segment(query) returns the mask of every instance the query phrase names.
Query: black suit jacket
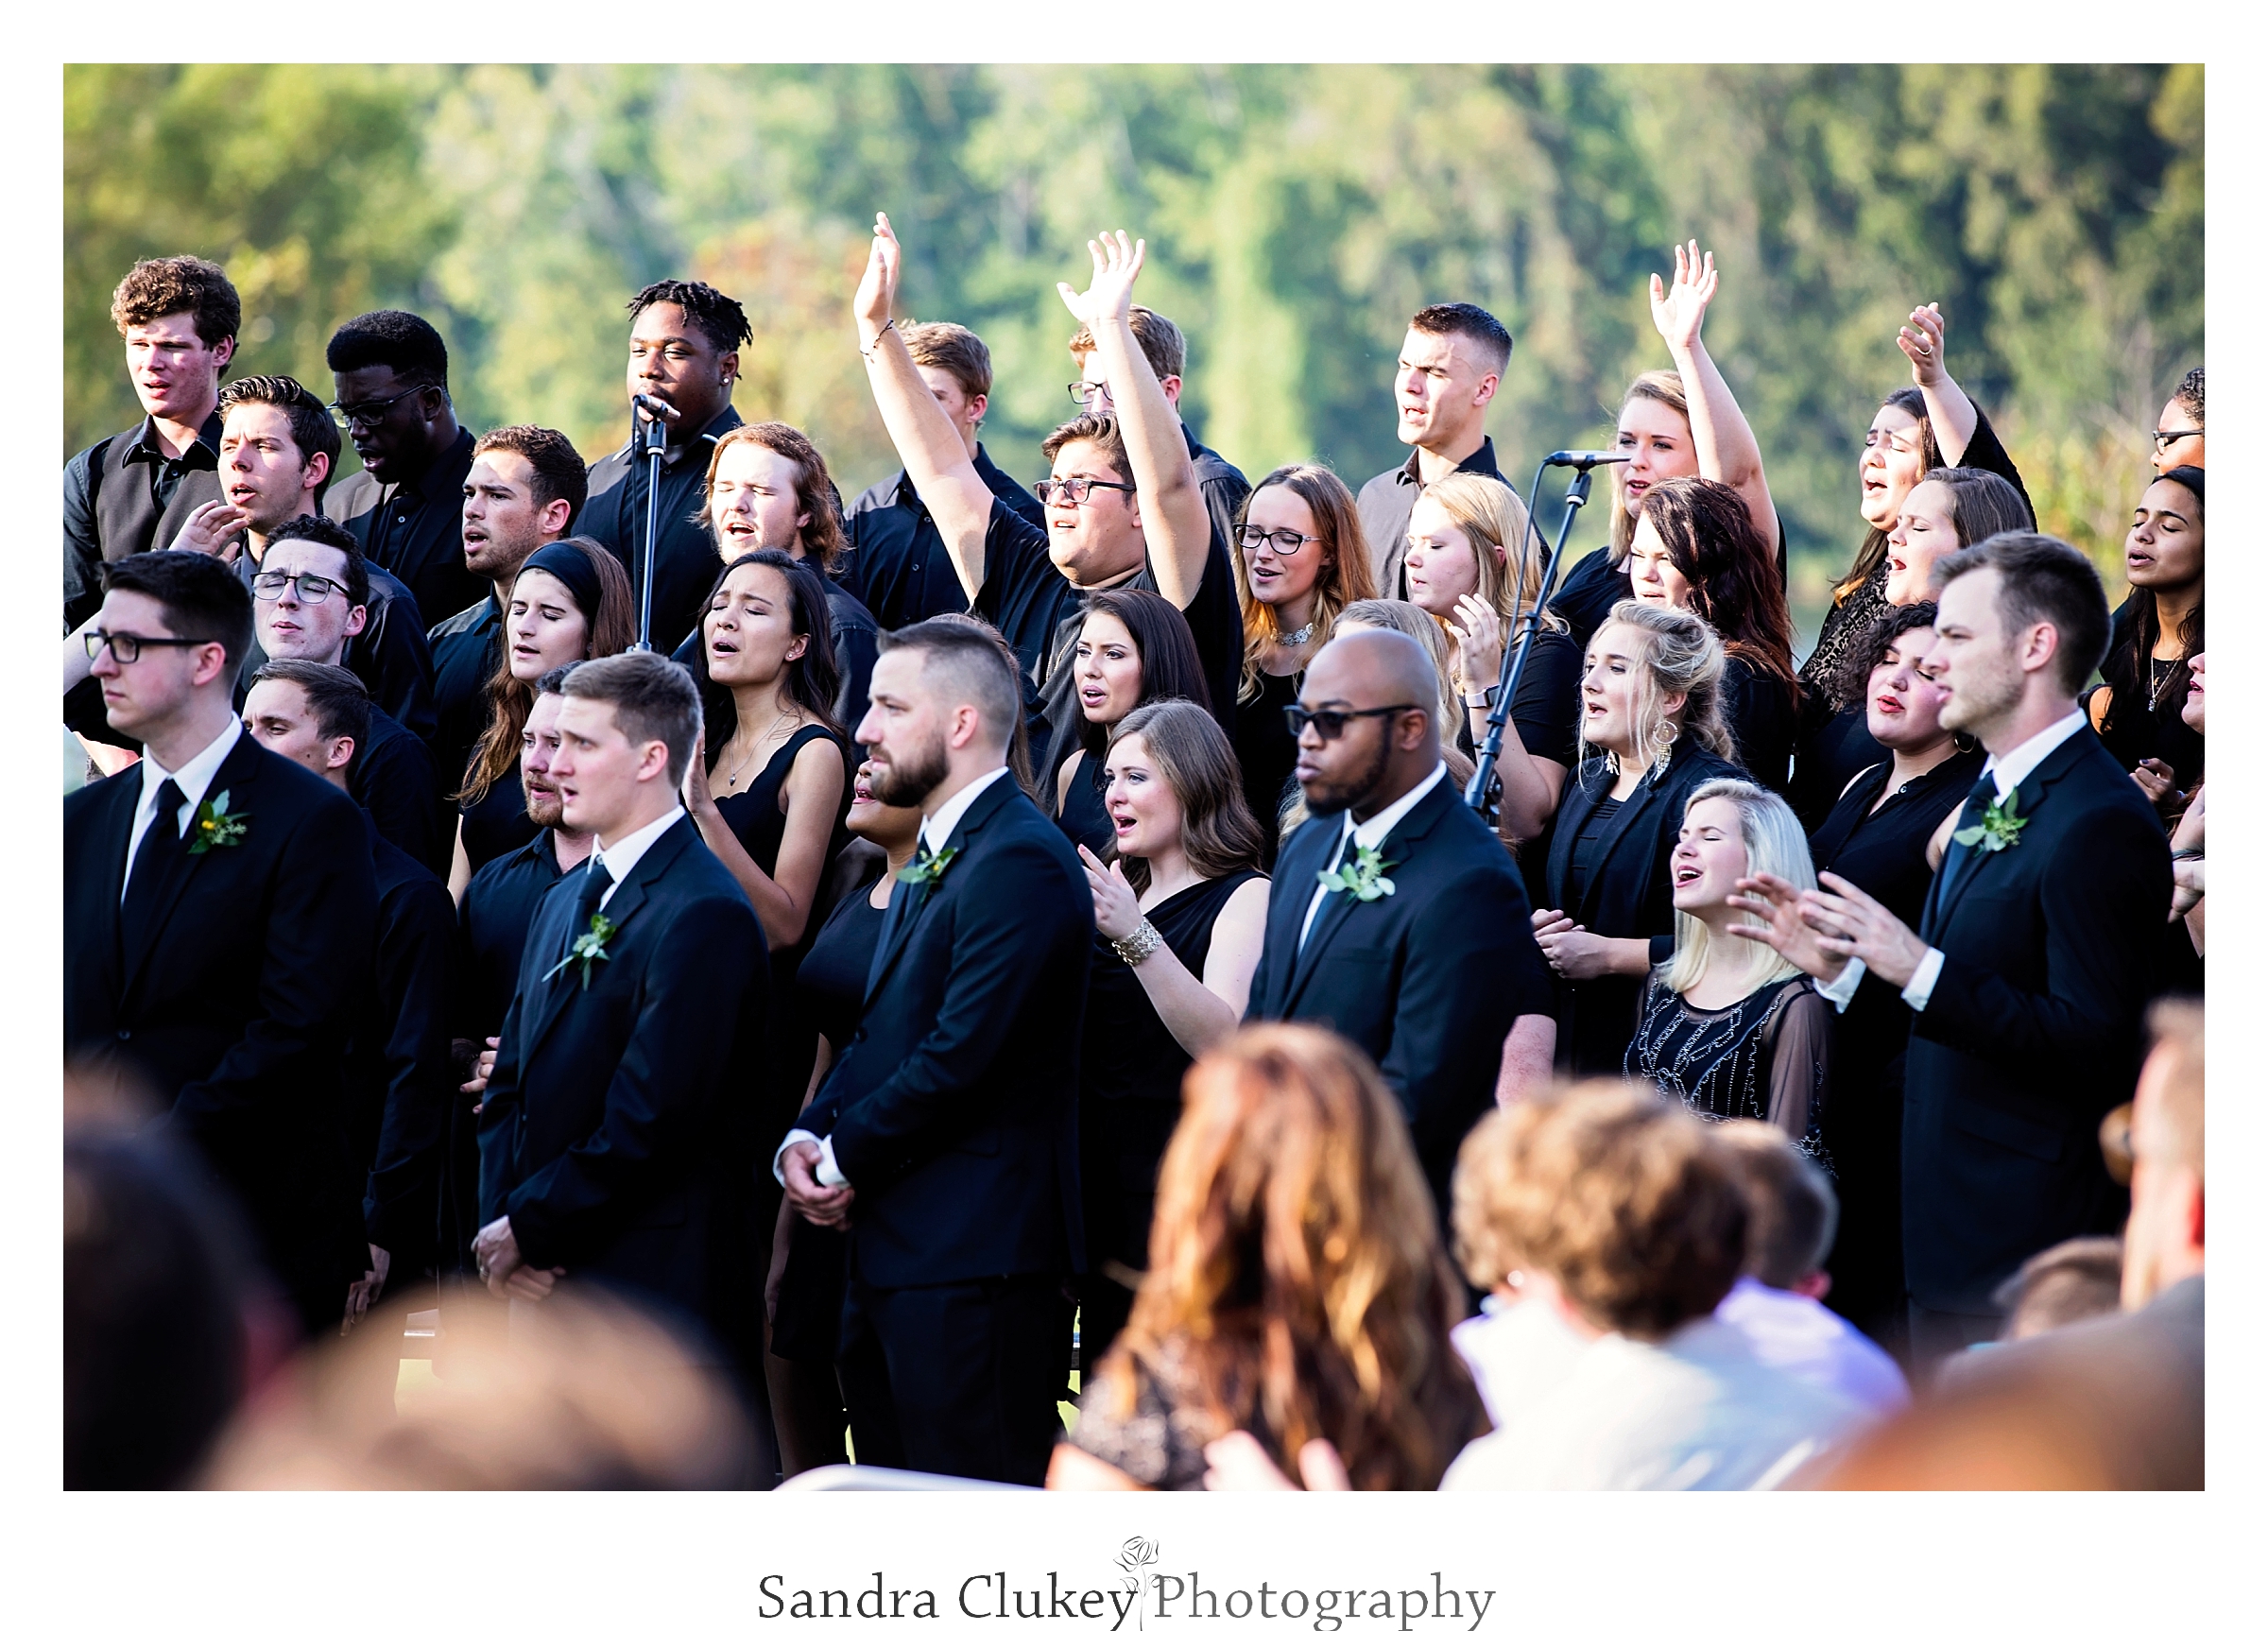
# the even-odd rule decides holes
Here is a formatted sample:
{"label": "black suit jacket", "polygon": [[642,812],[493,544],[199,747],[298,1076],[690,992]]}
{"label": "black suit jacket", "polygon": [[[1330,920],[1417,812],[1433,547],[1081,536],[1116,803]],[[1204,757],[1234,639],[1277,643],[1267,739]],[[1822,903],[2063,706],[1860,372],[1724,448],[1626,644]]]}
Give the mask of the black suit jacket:
{"label": "black suit jacket", "polygon": [[857,1275],[878,1288],[937,1284],[1007,1274],[1084,1269],[1075,1116],[1077,1062],[1093,924],[1091,896],[1074,848],[1008,775],[986,788],[958,821],[945,848],[954,857],[934,885],[899,884],[868,981],[862,1023],[798,1126],[832,1142],[835,1160],[854,1189],[852,1254]]}
{"label": "black suit jacket", "polygon": [[225,758],[205,797],[230,793],[232,812],[247,818],[241,842],[183,859],[145,945],[122,944],[120,903],[128,848],[144,776],[138,764],[64,799],[64,1039],[66,1056],[113,1061],[141,1076],[168,1108],[170,1121],[240,1194],[269,1263],[312,1326],[339,1318],[347,1283],[365,1268],[358,1180],[348,1155],[340,1112],[343,1052],[369,983],[376,909],[370,846],[362,811],[321,779],[242,736]]}
{"label": "black suit jacket", "polygon": [[614,890],[602,914],[615,926],[586,989],[574,968],[550,980],[578,901],[579,870],[547,894],[528,933],[517,991],[506,1020],[480,1117],[482,1220],[507,1215],[524,1261],[600,1279],[721,1328],[734,1315],[713,1296],[713,1252],[746,1199],[762,1085],[761,1047],[768,987],[764,936],[747,897],[685,818],[662,833]]}
{"label": "black suit jacket", "polygon": [[[1610,792],[1617,778],[1604,758],[1582,761],[1565,784],[1545,865],[1544,906],[1563,911],[1592,934],[1618,938],[1667,936],[1675,926],[1668,863],[1691,793],[1705,781],[1721,778],[1753,781],[1743,769],[1681,737],[1659,779],[1642,777],[1597,843],[1579,898],[1572,882],[1574,843],[1585,823]],[[1621,1073],[1624,1054],[1636,1026],[1642,980],[1608,974],[1586,981],[1558,981],[1556,1062],[1559,1071],[1579,1075]]]}
{"label": "black suit jacket", "polygon": [[1270,902],[1263,955],[1253,976],[1247,1019],[1309,1022],[1332,1028],[1370,1055],[1410,1123],[1418,1155],[1445,1218],[1451,1176],[1462,1139],[1493,1102],[1503,1040],[1519,1015],[1551,1011],[1549,979],[1530,928],[1529,906],[1517,868],[1502,845],[1444,778],[1396,823],[1379,851],[1394,893],[1365,902],[1343,891],[1325,896],[1303,952],[1298,940],[1318,876],[1339,845],[1345,822],[1338,815],[1309,819],[1283,845]]}
{"label": "black suit jacket", "polygon": [[1923,915],[1920,936],[1946,957],[1926,1006],[1916,1017],[1906,1062],[1902,1212],[1909,1291],[1925,1308],[1989,1314],[1992,1289],[2033,1253],[2073,1235],[2114,1230],[2123,1204],[2104,1168],[2096,1133],[2103,1114],[2132,1095],[2141,1050],[2141,1013],[2152,992],[2152,956],[2174,887],[2164,833],[2146,799],[2090,730],[2083,729],[2038,765],[2017,790],[2018,842],[1993,854],[1951,846]]}

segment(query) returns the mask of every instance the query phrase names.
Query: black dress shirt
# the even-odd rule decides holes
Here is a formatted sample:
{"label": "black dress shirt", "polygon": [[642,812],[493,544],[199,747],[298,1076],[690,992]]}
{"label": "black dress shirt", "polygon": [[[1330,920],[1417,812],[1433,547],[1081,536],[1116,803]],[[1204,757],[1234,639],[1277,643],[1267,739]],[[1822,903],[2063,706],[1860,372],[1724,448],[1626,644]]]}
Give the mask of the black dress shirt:
{"label": "black dress shirt", "polygon": [[493,593],[487,593],[479,601],[432,628],[427,638],[431,653],[436,722],[431,739],[437,777],[445,795],[459,789],[474,749],[491,716],[486,686],[497,668],[503,649],[504,621]]}
{"label": "black dress shirt", "polygon": [[369,816],[379,834],[441,879],[448,878],[454,828],[438,792],[430,755],[424,744],[382,711],[373,709],[370,714],[370,741],[358,751],[349,768],[349,790]]}
{"label": "black dress shirt", "polygon": [[[655,576],[651,614],[651,645],[659,652],[674,651],[697,624],[721,564],[716,543],[704,523],[701,502],[713,443],[744,421],[730,404],[696,436],[664,451],[656,519]],[[589,502],[578,524],[582,534],[600,541],[623,563],[631,580],[635,609],[643,581],[649,461],[632,439],[589,469]],[[455,603],[461,607],[472,597],[465,594]]]}
{"label": "black dress shirt", "polygon": [[332,487],[324,501],[325,512],[354,533],[368,557],[406,584],[418,601],[420,632],[446,618],[489,588],[465,567],[461,534],[462,489],[472,460],[473,437],[460,428],[456,438],[415,482],[382,485],[366,472],[358,472]]}
{"label": "black dress shirt", "polygon": [[[936,525],[916,492],[911,477],[902,469],[896,475],[867,489],[854,502],[845,523],[851,548],[842,575],[842,586],[865,605],[882,629],[894,630],[941,612],[967,612],[970,604]],[[976,472],[994,495],[1044,533],[1044,510],[1032,491],[997,468],[980,442],[973,461]]]}
{"label": "black dress shirt", "polygon": [[[1425,486],[1419,475],[1419,452],[1414,448],[1405,462],[1366,481],[1358,495],[1358,512],[1372,557],[1379,594],[1388,598],[1408,599],[1401,560],[1405,550],[1409,517]],[[1494,453],[1492,439],[1485,435],[1482,446],[1458,465],[1457,472],[1476,472],[1503,481]]]}

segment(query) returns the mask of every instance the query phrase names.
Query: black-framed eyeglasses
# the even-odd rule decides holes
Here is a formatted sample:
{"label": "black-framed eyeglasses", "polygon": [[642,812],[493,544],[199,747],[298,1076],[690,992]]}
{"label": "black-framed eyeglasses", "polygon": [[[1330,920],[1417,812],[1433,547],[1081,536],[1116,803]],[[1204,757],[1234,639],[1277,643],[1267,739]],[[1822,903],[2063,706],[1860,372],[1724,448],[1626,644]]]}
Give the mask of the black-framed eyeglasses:
{"label": "black-framed eyeglasses", "polygon": [[1255,552],[1264,544],[1276,554],[1286,557],[1294,555],[1308,541],[1317,541],[1315,535],[1307,535],[1288,528],[1270,530],[1248,524],[1238,528],[1237,537],[1240,547],[1248,552]]}
{"label": "black-framed eyeglasses", "polygon": [[1083,505],[1093,489],[1100,488],[1133,493],[1138,489],[1131,484],[1084,477],[1072,477],[1060,479],[1043,479],[1034,484],[1034,491],[1043,505],[1052,505],[1058,497],[1074,506]]}
{"label": "black-framed eyeglasses", "polygon": [[1411,704],[1393,705],[1359,710],[1332,710],[1309,711],[1294,703],[1283,708],[1288,730],[1295,738],[1301,736],[1311,724],[1321,740],[1327,743],[1336,741],[1350,721],[1359,718],[1388,715],[1410,711],[1423,712],[1422,706]]}
{"label": "black-framed eyeglasses", "polygon": [[255,575],[251,580],[252,594],[263,600],[281,599],[287,582],[294,587],[301,601],[310,604],[320,603],[335,592],[343,592],[346,586],[325,576],[312,573],[289,575],[280,571],[264,571]]}
{"label": "black-framed eyeglasses", "polygon": [[1090,410],[1099,399],[1102,406],[1094,411],[1108,411],[1114,402],[1108,383],[1092,383],[1082,380],[1070,383],[1067,387],[1071,400],[1082,410]]}
{"label": "black-framed eyeglasses", "polygon": [[343,428],[369,428],[377,424],[393,405],[424,389],[425,386],[416,386],[383,401],[359,403],[349,405],[335,402],[328,404],[328,409],[335,421]]}
{"label": "black-framed eyeglasses", "polygon": [[100,630],[90,630],[83,636],[89,660],[97,660],[107,645],[117,664],[126,665],[136,662],[144,647],[193,647],[215,643],[207,640],[184,637],[149,637],[122,633],[114,634]]}
{"label": "black-framed eyeglasses", "polygon": [[2171,432],[2156,431],[2151,434],[2156,449],[2163,451],[2178,440],[2193,436],[2203,436],[2205,427],[2201,424],[2193,428]]}

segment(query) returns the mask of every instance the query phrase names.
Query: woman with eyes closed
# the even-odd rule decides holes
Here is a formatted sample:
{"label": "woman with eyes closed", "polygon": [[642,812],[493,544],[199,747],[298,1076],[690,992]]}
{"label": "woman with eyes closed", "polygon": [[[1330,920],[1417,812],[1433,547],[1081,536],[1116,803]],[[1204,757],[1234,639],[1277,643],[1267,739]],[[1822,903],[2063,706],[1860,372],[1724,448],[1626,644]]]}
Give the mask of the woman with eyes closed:
{"label": "woman with eyes closed", "polygon": [[1297,744],[1283,728],[1283,708],[1297,702],[1304,666],[1332,636],[1336,618],[1349,604],[1377,595],[1375,575],[1353,495],[1335,473],[1317,464],[1279,467],[1254,487],[1240,519],[1233,559],[1245,635],[1245,653],[1235,717],[1234,744],[1248,808],[1263,831],[1263,864],[1273,865],[1287,803],[1296,801],[1292,779]]}
{"label": "woman with eyes closed", "polygon": [[1859,464],[1860,515],[1867,529],[1846,575],[1837,582],[1816,645],[1797,673],[1805,699],[1797,729],[1796,772],[1787,794],[1800,819],[1814,827],[1851,776],[1875,760],[1874,750],[1861,721],[1847,715],[1837,723],[1825,694],[1829,680],[1891,604],[1884,598],[1889,536],[1908,495],[1930,471],[1950,466],[1995,472],[2011,485],[2025,505],[2027,529],[2032,524],[2021,477],[1983,411],[1949,374],[1946,354],[1946,320],[1935,302],[1913,309],[1896,342],[1911,365],[1912,384],[1886,395],[1865,433]]}
{"label": "woman with eyes closed", "polygon": [[1258,868],[1261,833],[1244,801],[1240,771],[1227,737],[1207,710],[1193,701],[1166,700],[1137,709],[1113,730],[1106,760],[1110,864],[1085,844],[1079,849],[1094,898],[1097,931],[1081,1045],[1079,1129],[1089,1272],[1081,1280],[1081,1355],[1090,1374],[1125,1323],[1146,1262],[1159,1164],[1180,1113],[1182,1078],[1194,1057],[1237,1029],[1262,948],[1270,886]]}
{"label": "woman with eyes closed", "polygon": [[1613,448],[1628,461],[1608,467],[1612,496],[1608,542],[1572,566],[1552,602],[1580,649],[1586,646],[1612,605],[1632,595],[1628,556],[1639,509],[1650,487],[1665,480],[1699,475],[1723,483],[1742,495],[1759,535],[1777,543],[1777,569],[1784,589],[1786,545],[1755,437],[1701,338],[1702,320],[1719,284],[1713,256],[1692,242],[1675,249],[1675,272],[1667,290],[1658,273],[1649,282],[1654,324],[1671,351],[1675,369],[1648,370],[1633,381],[1619,410]]}
{"label": "woman with eyes closed", "polygon": [[[1404,569],[1410,601],[1433,616],[1453,647],[1452,666],[1461,714],[1452,736],[1457,748],[1470,755],[1486,735],[1507,634],[1539,592],[1543,560],[1523,504],[1503,482],[1469,472],[1449,475],[1427,489],[1412,507]],[[1505,837],[1521,843],[1545,832],[1577,752],[1581,653],[1555,613],[1546,610],[1538,627],[1514,702],[1498,771],[1502,783],[1497,824]]]}
{"label": "woman with eyes closed", "polygon": [[2105,681],[2088,699],[2088,716],[2103,741],[2166,819],[2176,818],[2204,772],[2204,740],[2182,718],[2189,684],[2188,660],[2203,649],[2205,556],[2204,470],[2196,466],[2174,466],[2151,482],[2136,509],[2124,554],[2130,594],[2113,616],[2110,648],[2101,666]]}
{"label": "woman with eyes closed", "polygon": [[539,830],[526,815],[518,766],[523,733],[535,695],[535,683],[545,672],[572,661],[611,656],[627,649],[637,637],[630,579],[610,552],[591,539],[574,536],[541,547],[522,563],[507,600],[501,661],[487,684],[490,720],[476,746],[462,787],[454,797],[461,811],[449,887],[459,902],[473,874],[489,861],[532,841]]}
{"label": "woman with eyes closed", "polygon": [[1075,844],[1100,850],[1111,840],[1112,823],[1105,805],[1106,768],[1102,751],[1113,728],[1143,704],[1177,697],[1208,706],[1209,693],[1200,655],[1185,617],[1164,597],[1147,590],[1123,588],[1092,593],[1072,656],[1079,710],[1080,746],[1065,757],[1056,778],[1054,803],[1057,825]]}
{"label": "woman with eyes closed", "polygon": [[[1830,678],[1833,699],[1858,713],[1886,759],[1859,772],[1813,835],[1809,851],[1815,871],[1843,877],[1916,928],[1946,841],[1945,823],[1958,810],[1984,769],[1982,749],[1938,722],[1945,693],[1922,670],[1935,641],[1933,603],[1897,607],[1848,651],[1845,668]],[[1904,1298],[1899,1189],[1903,1063],[1914,1013],[1884,981],[1864,981],[1833,1023],[1835,1070],[1822,1133],[1838,1179],[1843,1217],[1828,1263],[1832,1284],[1827,1303],[1879,1342],[1894,1334]]]}

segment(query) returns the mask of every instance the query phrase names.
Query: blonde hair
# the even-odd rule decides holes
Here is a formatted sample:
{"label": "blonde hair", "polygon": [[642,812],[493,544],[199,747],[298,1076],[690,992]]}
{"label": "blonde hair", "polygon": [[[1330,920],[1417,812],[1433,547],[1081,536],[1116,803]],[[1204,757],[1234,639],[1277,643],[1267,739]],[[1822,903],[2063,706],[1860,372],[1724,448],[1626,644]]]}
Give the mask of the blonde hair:
{"label": "blonde hair", "polygon": [[1457,747],[1456,740],[1464,720],[1464,708],[1458,696],[1450,666],[1450,648],[1438,621],[1409,601],[1370,598],[1350,603],[1340,614],[1339,625],[1389,628],[1406,633],[1425,647],[1434,663],[1439,685],[1438,721],[1441,733],[1441,751],[1452,781],[1461,789],[1469,778],[1474,764]]}
{"label": "blonde hair", "polygon": [[[1651,768],[1658,775],[1666,766],[1678,738],[1688,736],[1720,758],[1731,760],[1735,749],[1722,716],[1727,660],[1720,638],[1707,623],[1692,613],[1632,600],[1616,603],[1592,637],[1592,645],[1610,627],[1626,626],[1640,629],[1647,641],[1641,656],[1648,682],[1636,712],[1634,738],[1646,759],[1638,768]],[[1602,751],[1618,775],[1624,770],[1618,755],[1583,743],[1584,756]],[[1679,694],[1686,698],[1678,719],[1672,720],[1663,698]]]}
{"label": "blonde hair", "polygon": [[[1426,488],[1420,497],[1438,503],[1472,545],[1478,577],[1477,593],[1495,610],[1507,640],[1513,635],[1512,619],[1534,604],[1540,592],[1545,560],[1524,503],[1504,482],[1473,472],[1453,472]],[[1542,618],[1543,626],[1563,631],[1564,621],[1547,609]]]}
{"label": "blonde hair", "polygon": [[[1257,483],[1237,518],[1240,529],[1249,513],[1252,499],[1272,486],[1282,485],[1308,505],[1325,561],[1318,571],[1314,588],[1314,638],[1306,647],[1310,657],[1330,636],[1336,617],[1350,603],[1377,595],[1377,584],[1354,496],[1334,472],[1315,463],[1281,466]],[[1247,573],[1247,556],[1239,540],[1231,539],[1230,554],[1245,638],[1239,701],[1251,701],[1261,695],[1259,660],[1264,649],[1283,630],[1275,608],[1252,598]]]}
{"label": "blonde hair", "polygon": [[[1622,406],[1624,410],[1633,400],[1650,400],[1670,407],[1687,421],[1690,438],[1691,413],[1681,377],[1673,369],[1648,369],[1637,375],[1624,396]],[[1623,487],[1623,465],[1613,465],[1608,560],[1619,565],[1628,555],[1637,519],[1625,504]]]}
{"label": "blonde hair", "polygon": [[[1720,798],[1736,805],[1747,873],[1770,872],[1803,891],[1818,886],[1805,833],[1789,805],[1777,794],[1752,781],[1720,777],[1702,783],[1686,798],[1686,814],[1706,799]],[[1742,996],[1801,971],[1768,945],[1729,936],[1721,943],[1701,919],[1681,910],[1675,912],[1673,954],[1660,968],[1661,984],[1681,994],[1696,987],[1718,957],[1733,961],[1746,975]]]}

